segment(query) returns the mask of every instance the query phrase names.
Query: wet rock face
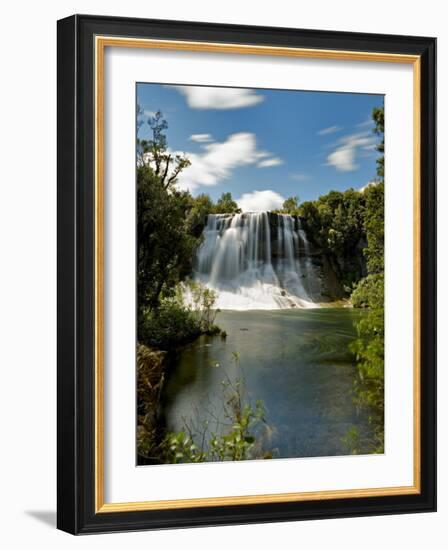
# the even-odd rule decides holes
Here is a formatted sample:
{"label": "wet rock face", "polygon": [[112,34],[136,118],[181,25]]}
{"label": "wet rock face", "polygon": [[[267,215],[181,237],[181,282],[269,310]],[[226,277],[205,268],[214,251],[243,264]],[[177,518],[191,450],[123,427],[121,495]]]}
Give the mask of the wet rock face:
{"label": "wet rock face", "polygon": [[[361,240],[350,254],[345,255],[324,249],[317,245],[312,236],[303,229],[307,225],[302,217],[294,216],[294,231],[302,232],[305,238],[298,241],[297,252],[299,257],[306,257],[311,271],[316,279],[312,285],[308,285],[314,289],[313,296],[316,301],[329,302],[342,299],[347,297],[346,287],[352,281],[357,281],[367,274],[365,258],[363,250],[367,244],[365,240]],[[272,253],[273,261],[281,260],[283,254],[279,245],[278,230],[280,220],[278,215],[269,213],[269,222],[271,233]],[[303,277],[309,277],[309,273],[304,273]]]}

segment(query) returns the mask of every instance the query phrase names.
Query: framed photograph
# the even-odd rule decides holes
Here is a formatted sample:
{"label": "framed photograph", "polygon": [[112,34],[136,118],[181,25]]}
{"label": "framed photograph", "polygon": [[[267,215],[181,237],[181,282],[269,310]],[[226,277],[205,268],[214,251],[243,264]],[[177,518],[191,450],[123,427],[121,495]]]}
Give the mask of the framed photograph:
{"label": "framed photograph", "polygon": [[74,15],[58,22],[58,528],[74,534],[432,511],[436,508],[435,399],[436,332],[435,161],[435,39],[430,38]]}

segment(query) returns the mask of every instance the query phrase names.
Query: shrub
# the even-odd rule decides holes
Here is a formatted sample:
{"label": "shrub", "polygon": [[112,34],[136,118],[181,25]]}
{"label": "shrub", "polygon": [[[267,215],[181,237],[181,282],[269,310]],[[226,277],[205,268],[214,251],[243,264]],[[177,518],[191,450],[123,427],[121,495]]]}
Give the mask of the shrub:
{"label": "shrub", "polygon": [[370,421],[374,428],[374,441],[372,445],[374,452],[384,452],[384,446],[384,274],[370,274],[358,284],[352,294],[353,307],[368,308],[368,312],[356,325],[358,336],[350,345],[350,349],[355,355],[357,360],[358,380],[355,387],[356,401],[361,406],[368,406],[370,413]]}
{"label": "shrub", "polygon": [[361,280],[355,287],[354,291],[352,292],[351,299],[353,307],[358,308],[372,308],[376,309],[384,307],[384,277],[383,273],[369,275]]}
{"label": "shrub", "polygon": [[150,346],[166,350],[188,342],[200,335],[201,331],[195,318],[189,310],[175,298],[166,298],[161,300],[160,306],[156,309],[149,309],[145,310],[141,324],[140,330],[142,339],[144,343]]}
{"label": "shrub", "polygon": [[[177,433],[171,432],[167,434],[162,444],[162,453],[166,463],[217,461],[237,461],[258,458],[272,458],[274,451],[266,451],[263,447],[263,436],[261,428],[265,424],[265,431],[269,432],[265,419],[266,411],[262,400],[257,400],[254,405],[249,399],[246,390],[244,377],[238,377],[231,381],[224,370],[224,380],[222,380],[222,430],[219,434],[209,430],[209,423],[206,421],[199,426],[191,425],[185,418],[183,430]],[[239,355],[235,351],[232,355],[232,361],[239,366]]]}
{"label": "shrub", "polygon": [[177,285],[171,295],[161,298],[158,308],[146,308],[143,312],[140,329],[141,340],[148,346],[166,350],[192,341],[202,334],[219,334],[220,330],[214,323],[218,310],[214,309],[217,294],[199,283],[189,281],[189,282]]}
{"label": "shrub", "polygon": [[201,332],[208,334],[216,334],[220,332],[219,328],[214,323],[219,310],[214,308],[217,297],[217,293],[198,282],[188,280],[180,288],[180,294],[179,299],[184,303],[186,303],[188,308],[194,317]]}
{"label": "shrub", "polygon": [[137,444],[138,460],[139,464],[158,462],[158,447],[157,440],[158,438],[157,419],[160,397],[164,381],[164,374],[166,353],[161,351],[153,350],[143,345],[139,344],[137,347],[137,418],[138,422],[137,431]]}

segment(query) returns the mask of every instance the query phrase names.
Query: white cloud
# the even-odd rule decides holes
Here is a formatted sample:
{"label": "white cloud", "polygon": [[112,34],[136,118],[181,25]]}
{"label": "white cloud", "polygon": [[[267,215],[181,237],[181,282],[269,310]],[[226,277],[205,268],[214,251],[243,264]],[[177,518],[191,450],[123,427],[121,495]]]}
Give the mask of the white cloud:
{"label": "white cloud", "polygon": [[203,134],[195,134],[191,135],[189,139],[196,142],[203,143],[209,142],[213,141],[211,134],[205,133]]}
{"label": "white cloud", "polygon": [[354,171],[359,167],[355,163],[355,148],[346,147],[348,148],[341,148],[336,150],[327,157],[328,164],[334,166],[337,170],[342,171]]}
{"label": "white cloud", "polygon": [[264,160],[262,160],[256,165],[261,168],[275,166],[283,164],[283,160],[277,157],[272,157],[271,158],[267,158]]}
{"label": "white cloud", "polygon": [[336,168],[337,170],[347,172],[356,170],[360,167],[356,164],[356,159],[360,150],[364,151],[369,150],[376,144],[376,138],[369,133],[364,132],[362,133],[353,134],[340,139],[335,150],[327,156],[327,164]]}
{"label": "white cloud", "polygon": [[[216,185],[221,181],[230,177],[234,169],[246,165],[254,165],[259,166],[262,161],[271,160],[271,153],[257,149],[256,137],[253,133],[241,132],[230,135],[224,142],[203,143],[201,147],[201,153],[184,153],[190,159],[191,165],[184,169],[178,177],[178,188],[192,191],[200,186],[211,186]],[[277,158],[272,156],[272,160]]]}
{"label": "white cloud", "polygon": [[357,124],[357,127],[363,128],[371,126],[373,127],[374,126],[374,122],[371,116],[369,116],[366,120],[362,122]]}
{"label": "white cloud", "polygon": [[151,118],[155,116],[156,115],[156,111],[148,110],[144,110],[144,113],[145,117]]}
{"label": "white cloud", "polygon": [[264,100],[263,96],[259,94],[254,90],[250,89],[224,88],[214,87],[188,86],[174,86],[181,94],[185,96],[188,106],[194,109],[217,109],[221,110],[230,109],[235,109],[257,105]]}
{"label": "white cloud", "polygon": [[359,192],[361,192],[363,193],[367,188],[371,186],[375,186],[378,185],[379,181],[371,180],[373,181],[370,181],[360,188],[359,187]]}
{"label": "white cloud", "polygon": [[342,128],[338,126],[335,125],[330,127],[324,128],[318,131],[317,133],[322,136],[329,135],[339,131],[343,129]]}
{"label": "white cloud", "polygon": [[282,207],[285,198],[278,193],[272,190],[265,190],[261,191],[256,191],[249,193],[245,193],[236,201],[243,212],[255,212],[275,210]]}

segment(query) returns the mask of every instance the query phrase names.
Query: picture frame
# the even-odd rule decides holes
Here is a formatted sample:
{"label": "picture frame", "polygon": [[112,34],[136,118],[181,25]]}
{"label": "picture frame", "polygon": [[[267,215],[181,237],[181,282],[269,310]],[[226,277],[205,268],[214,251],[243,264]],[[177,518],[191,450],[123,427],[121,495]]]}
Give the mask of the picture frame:
{"label": "picture frame", "polygon": [[[58,419],[57,525],[59,529],[75,534],[362,516],[436,511],[436,119],[436,42],[434,38],[170,21],[75,15],[58,21]],[[105,295],[103,283],[105,273],[104,252],[107,238],[104,229],[106,187],[104,162],[105,122],[104,92],[106,79],[105,52],[108,48],[190,52],[253,57],[317,59],[342,63],[357,62],[409,65],[413,72],[413,292],[414,301],[413,318],[413,403],[413,483],[407,486],[376,487],[341,490],[325,490],[200,498],[152,500],[150,493],[143,502],[108,502],[105,498],[105,466],[104,345]]]}

